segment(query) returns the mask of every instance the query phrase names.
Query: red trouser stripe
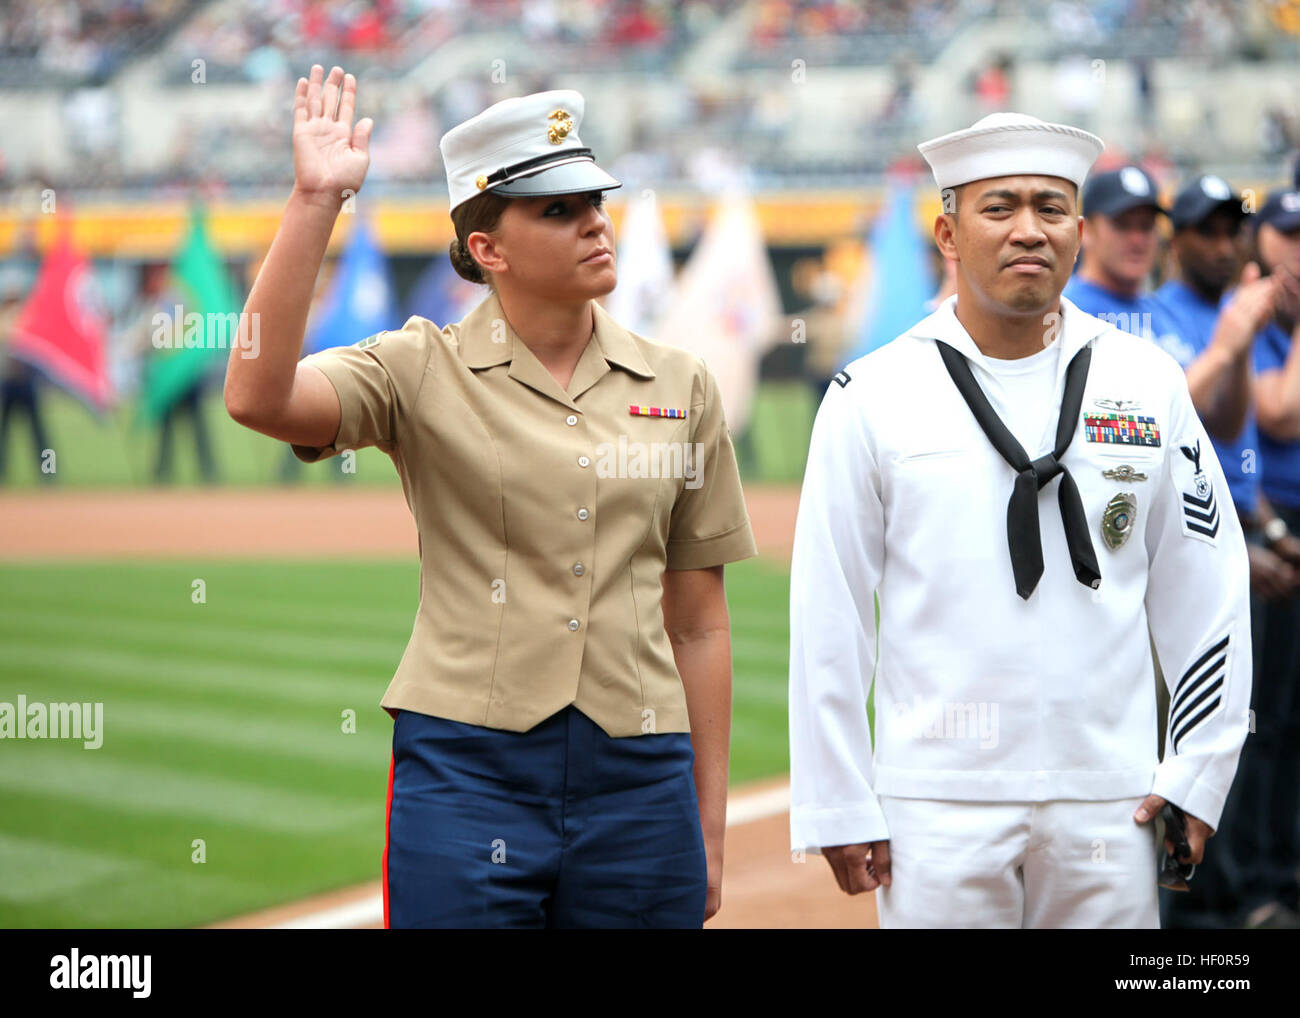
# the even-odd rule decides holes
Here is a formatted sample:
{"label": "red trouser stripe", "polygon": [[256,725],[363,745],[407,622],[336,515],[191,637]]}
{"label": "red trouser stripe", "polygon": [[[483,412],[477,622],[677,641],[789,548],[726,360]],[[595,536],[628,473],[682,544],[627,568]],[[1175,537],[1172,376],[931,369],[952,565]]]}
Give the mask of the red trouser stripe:
{"label": "red trouser stripe", "polygon": [[394,766],[394,757],[390,753],[390,772],[387,796],[385,832],[385,847],[382,860],[382,884],[384,929],[390,929],[389,908],[388,864],[389,840],[389,829],[391,821],[391,812]]}

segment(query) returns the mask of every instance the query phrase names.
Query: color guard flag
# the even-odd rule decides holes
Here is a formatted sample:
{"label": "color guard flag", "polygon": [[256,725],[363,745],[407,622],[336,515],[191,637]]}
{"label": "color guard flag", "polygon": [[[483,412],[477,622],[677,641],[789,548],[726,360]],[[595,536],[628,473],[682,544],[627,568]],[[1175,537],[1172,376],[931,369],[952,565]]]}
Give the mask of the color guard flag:
{"label": "color guard flag", "polygon": [[617,250],[618,284],[603,303],[610,315],[628,330],[652,339],[658,338],[658,325],[669,305],[674,279],[672,258],[663,223],[653,191],[645,190],[628,203],[620,226]]}
{"label": "color guard flag", "polygon": [[229,358],[232,345],[239,343],[238,328],[242,305],[233,282],[208,233],[205,212],[196,204],[191,210],[187,236],[172,266],[172,280],[184,303],[167,310],[168,317],[154,329],[153,340],[157,352],[150,357],[145,369],[143,394],[139,410],[140,419],[161,422],[169,407],[207,374]]}
{"label": "color guard flag", "polygon": [[329,289],[309,328],[303,355],[329,348],[350,345],[383,331],[400,327],[394,287],[385,257],[378,247],[367,218],[357,216]]}
{"label": "color guard flag", "polygon": [[487,291],[481,284],[472,283],[458,275],[445,254],[433,258],[418,279],[407,301],[405,318],[416,316],[424,318],[440,327],[449,323],[458,322],[485,298]]}
{"label": "color guard flag", "polygon": [[106,409],[112,396],[105,351],[105,323],[89,263],[73,242],[71,218],[60,213],[55,242],[45,258],[28,301],[20,311],[8,349],[12,355],[35,368],[99,412]]}
{"label": "color guard flag", "polygon": [[666,315],[661,321],[658,336],[648,337],[689,350],[703,359],[718,383],[728,428],[737,434],[745,429],[749,419],[761,359],[778,338],[782,304],[754,204],[747,195],[735,190],[726,195],[680,275]]}
{"label": "color guard flag", "polygon": [[848,363],[886,344],[930,314],[925,305],[935,288],[929,253],[929,246],[918,230],[914,206],[914,190],[910,185],[895,183],[887,193],[881,213],[872,226],[868,243],[870,272],[857,342],[843,362]]}

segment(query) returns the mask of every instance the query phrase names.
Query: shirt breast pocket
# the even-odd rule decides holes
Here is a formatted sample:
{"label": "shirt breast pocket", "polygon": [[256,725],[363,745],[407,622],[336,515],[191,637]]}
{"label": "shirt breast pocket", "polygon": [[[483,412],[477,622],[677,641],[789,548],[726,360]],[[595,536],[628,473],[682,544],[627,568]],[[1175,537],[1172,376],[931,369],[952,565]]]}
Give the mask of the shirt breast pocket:
{"label": "shirt breast pocket", "polygon": [[[1159,495],[1159,481],[1163,465],[1163,448],[1139,445],[1080,442],[1077,452],[1073,445],[1063,458],[1080,490],[1094,546],[1099,556],[1108,548],[1109,554],[1139,556],[1153,498]],[[1106,568],[1106,559],[1102,558],[1103,574]]]}
{"label": "shirt breast pocket", "polygon": [[607,517],[649,518],[669,510],[683,489],[694,490],[702,485],[702,472],[711,465],[704,462],[704,450],[689,442],[690,432],[687,420],[671,421],[659,418],[632,417],[620,419],[617,439],[597,443],[594,452],[594,465],[599,479],[601,513]]}
{"label": "shirt breast pocket", "polygon": [[1111,481],[1123,481],[1143,475],[1149,478],[1161,468],[1163,450],[1158,448],[1081,442],[1077,451],[1072,446],[1061,461],[1073,471],[1084,470],[1090,473],[1096,473]]}
{"label": "shirt breast pocket", "polygon": [[961,456],[967,451],[957,447],[941,448],[902,453],[895,457],[895,463],[902,466],[956,458]]}
{"label": "shirt breast pocket", "polygon": [[991,462],[985,451],[946,443],[912,447],[893,455],[882,493],[891,548],[923,549],[937,561],[982,558],[999,539],[999,527],[1005,532],[1005,513],[1015,477],[1003,462]]}
{"label": "shirt breast pocket", "polygon": [[1143,447],[1119,444],[1109,444],[1082,442],[1080,448],[1086,448],[1088,454],[1100,460],[1150,463],[1159,459],[1159,450],[1149,447]]}

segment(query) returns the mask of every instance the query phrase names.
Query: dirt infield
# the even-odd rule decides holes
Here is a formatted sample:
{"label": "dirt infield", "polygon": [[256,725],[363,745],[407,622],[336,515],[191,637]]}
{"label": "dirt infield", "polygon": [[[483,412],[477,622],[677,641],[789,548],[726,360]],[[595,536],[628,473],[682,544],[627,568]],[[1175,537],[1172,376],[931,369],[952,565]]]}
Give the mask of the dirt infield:
{"label": "dirt infield", "polygon": [[[416,527],[399,488],[340,490],[314,488],[246,489],[214,488],[0,494],[0,560],[71,558],[278,555],[308,558],[418,555]],[[746,498],[761,555],[789,562],[798,489],[750,487]]]}
{"label": "dirt infield", "polygon": [[[399,489],[232,489],[220,488],[82,492],[38,492],[0,495],[0,562],[66,559],[211,557],[261,555],[309,558],[336,557],[417,556],[416,528]],[[825,861],[814,854],[794,861],[789,850],[788,815],[783,806],[744,814],[743,803],[778,793],[785,779],[732,789],[729,800],[743,807],[727,828],[722,910],[706,928],[875,928],[875,895],[848,896],[840,892]],[[383,925],[373,912],[380,885],[376,881],[215,924],[222,928],[258,928],[303,922],[366,927]],[[789,563],[798,489],[749,486],[745,494],[760,555]]]}

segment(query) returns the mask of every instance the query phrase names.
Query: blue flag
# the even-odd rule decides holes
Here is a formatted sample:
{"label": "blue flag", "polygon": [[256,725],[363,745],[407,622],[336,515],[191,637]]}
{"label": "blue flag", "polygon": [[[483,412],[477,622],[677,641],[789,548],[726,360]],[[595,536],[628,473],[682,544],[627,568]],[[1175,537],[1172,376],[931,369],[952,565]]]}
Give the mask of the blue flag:
{"label": "blue flag", "polygon": [[312,321],[305,345],[304,355],[328,348],[349,345],[382,331],[400,327],[395,290],[386,260],[376,243],[367,220],[359,217],[345,247],[329,289]]}
{"label": "blue flag", "polygon": [[869,294],[856,343],[845,363],[879,348],[906,331],[929,314],[926,304],[936,289],[927,244],[916,227],[913,188],[909,185],[896,183],[889,188],[881,214],[873,224],[868,242],[871,256],[871,274]]}
{"label": "blue flag", "polygon": [[408,299],[406,315],[423,317],[440,327],[460,320],[487,296],[489,290],[484,286],[469,282],[457,274],[446,255],[433,257],[418,279]]}

